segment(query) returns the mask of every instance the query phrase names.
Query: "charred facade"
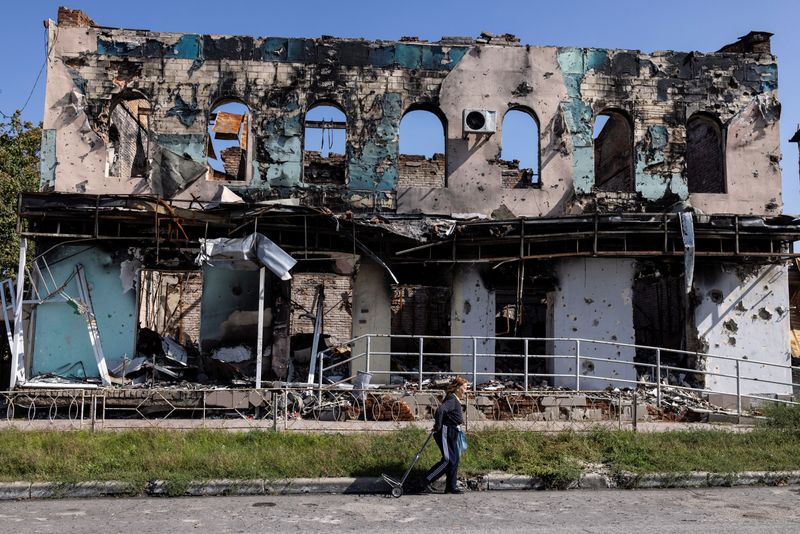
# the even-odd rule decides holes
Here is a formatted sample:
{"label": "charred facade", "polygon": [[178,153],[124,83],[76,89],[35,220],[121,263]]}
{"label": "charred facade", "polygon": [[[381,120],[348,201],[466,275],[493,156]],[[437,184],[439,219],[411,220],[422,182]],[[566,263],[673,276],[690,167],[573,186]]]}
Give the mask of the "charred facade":
{"label": "charred facade", "polygon": [[[413,336],[431,336],[429,352],[446,356],[436,370],[481,373],[480,380],[519,372],[521,364],[502,357],[522,350],[522,338],[532,338],[524,356],[574,354],[573,340],[590,340],[578,369],[572,359],[532,358],[527,363],[549,383],[591,389],[663,379],[652,374],[658,348],[663,348],[668,381],[730,394],[735,388],[733,365],[753,378],[744,386],[749,393],[791,393],[786,259],[800,231],[793,218],[782,215],[776,62],[769,49],[769,34],[755,31],[714,53],[524,46],[513,36],[446,37],[436,42],[227,36],[166,33],[101,27],[68,9],[49,25],[50,47],[44,125],[41,192],[20,199],[20,232],[36,240],[39,265],[32,274],[36,304],[27,304],[26,336],[19,335],[17,380],[47,375],[101,379],[84,318],[71,312],[70,298],[55,303],[52,294],[77,294],[82,269],[109,371],[154,353],[169,356],[168,344],[147,348],[142,338],[172,339],[187,350],[155,377],[245,383],[304,378],[317,350],[369,334],[395,335],[374,340],[370,350],[401,355],[372,361],[376,382],[389,382],[393,372],[416,371]],[[288,278],[275,269],[225,269],[199,258],[208,241],[263,236],[293,260]],[[428,110],[441,120],[446,152],[427,158],[399,153],[399,124],[405,113]],[[509,111],[522,111],[535,120],[538,169],[520,169],[518,162],[501,160],[504,118]],[[303,149],[306,129],[345,131],[343,155]],[[305,115],[320,104],[338,109],[345,120],[315,121]],[[745,366],[713,355],[769,362],[772,366]],[[354,359],[351,374],[364,364]]]}

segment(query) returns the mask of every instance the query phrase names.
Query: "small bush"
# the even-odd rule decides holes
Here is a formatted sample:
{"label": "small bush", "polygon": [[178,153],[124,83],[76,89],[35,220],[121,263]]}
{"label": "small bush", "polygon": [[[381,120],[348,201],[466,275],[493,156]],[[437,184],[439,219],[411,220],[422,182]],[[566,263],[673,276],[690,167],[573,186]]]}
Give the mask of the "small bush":
{"label": "small bush", "polygon": [[772,403],[765,408],[766,424],[768,427],[792,430],[800,430],[800,405],[791,405]]}

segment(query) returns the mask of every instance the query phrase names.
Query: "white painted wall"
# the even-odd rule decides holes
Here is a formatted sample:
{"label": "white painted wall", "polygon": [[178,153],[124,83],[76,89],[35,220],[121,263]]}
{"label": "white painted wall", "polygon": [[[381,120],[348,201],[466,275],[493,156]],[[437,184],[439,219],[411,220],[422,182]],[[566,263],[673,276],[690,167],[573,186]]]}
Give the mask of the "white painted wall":
{"label": "white painted wall", "polygon": [[[731,265],[697,265],[693,284],[700,299],[695,310],[695,322],[699,339],[706,345],[708,354],[741,359],[741,378],[750,378],[741,382],[741,393],[746,394],[756,393],[791,394],[792,386],[772,384],[763,381],[791,382],[791,370],[787,367],[774,367],[746,362],[749,360],[757,360],[786,366],[790,365],[788,271],[786,265],[771,265],[749,270]],[[709,356],[706,361],[706,371],[736,376],[736,362]],[[712,391],[736,394],[736,378],[707,376],[706,384]]]}
{"label": "white painted wall", "polygon": [[[586,259],[566,259],[559,262],[555,268],[558,281],[558,286],[553,296],[551,335],[557,338],[577,338],[634,344],[635,340],[633,321],[632,292],[636,261],[629,259],[590,258]],[[611,362],[581,360],[580,388],[586,390],[599,390],[610,386],[629,387],[633,384],[612,379],[636,380],[635,367],[630,364],[622,364],[615,361],[634,362],[634,348],[581,342],[580,356],[615,360]],[[551,344],[551,354],[572,356],[568,359],[549,359],[548,374],[567,374],[571,376],[552,378],[555,386],[575,387],[576,342],[559,341]]]}
{"label": "white painted wall", "polygon": [[[477,357],[477,373],[489,373],[477,376],[477,383],[485,382],[493,378],[495,345],[494,339],[486,339],[495,336],[495,294],[484,284],[478,265],[459,265],[454,272],[452,286],[451,317],[451,336],[476,336],[477,342],[475,353],[487,355]],[[451,351],[455,354],[466,354],[466,356],[451,356],[451,371],[461,374],[469,380],[473,382],[473,339],[454,339],[451,343]]]}
{"label": "white painted wall", "polygon": [[[390,288],[385,271],[380,265],[364,257],[360,263],[354,284],[353,293],[353,338],[366,334],[391,334],[391,303]],[[370,371],[385,372],[390,371],[390,341],[388,337],[370,339]],[[352,362],[351,369],[351,374],[365,370],[366,359],[361,358]],[[389,374],[373,374],[371,384],[389,384]],[[355,343],[353,356],[366,352],[366,340]],[[385,355],[373,354],[377,352]]]}

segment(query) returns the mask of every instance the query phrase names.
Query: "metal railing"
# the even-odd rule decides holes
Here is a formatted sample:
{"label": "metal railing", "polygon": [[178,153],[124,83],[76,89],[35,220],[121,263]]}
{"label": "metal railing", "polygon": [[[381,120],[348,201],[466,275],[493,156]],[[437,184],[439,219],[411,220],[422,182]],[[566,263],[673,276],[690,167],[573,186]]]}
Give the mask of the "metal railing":
{"label": "metal railing", "polygon": [[[356,368],[369,375],[413,377],[421,387],[427,377],[443,375],[443,370],[425,371],[425,364],[436,358],[460,359],[461,367],[456,373],[471,378],[473,392],[484,379],[498,377],[520,378],[527,392],[533,379],[549,379],[556,385],[572,387],[581,392],[581,380],[619,385],[642,386],[656,389],[657,406],[662,406],[662,392],[665,387],[699,393],[736,396],[736,414],[743,413],[743,399],[790,404],[799,404],[794,399],[794,391],[800,384],[793,381],[792,372],[800,371],[800,367],[744,357],[739,358],[723,355],[620,342],[573,338],[518,338],[483,336],[425,336],[365,334],[340,345],[318,353],[317,372],[317,386],[321,391],[325,386],[326,375],[336,377],[334,384],[353,381],[359,374],[349,372]],[[521,371],[479,371],[479,362],[486,358],[495,361],[499,358],[522,359]],[[417,351],[376,350],[373,345],[382,340],[385,346],[396,340],[416,342]],[[458,344],[470,347],[467,351],[452,350],[444,352],[426,351],[425,342],[448,342],[452,348]],[[498,343],[522,345],[522,351],[498,354],[495,350],[481,352],[478,347],[493,346]],[[391,361],[396,358],[416,358],[416,370],[391,370]],[[727,365],[728,369],[709,370],[700,365],[689,367],[679,363],[692,359],[698,363],[712,361],[720,367]],[[613,376],[594,373],[598,363],[629,372]],[[544,366],[552,372],[530,372],[531,359],[548,362]],[[734,392],[719,387],[708,387],[708,381],[731,381]],[[681,375],[702,377],[702,386],[689,384]],[[350,356],[338,360],[333,356],[342,347],[348,347]],[[530,351],[531,344],[549,346],[547,351]],[[617,352],[619,359],[604,356],[602,352]],[[760,393],[752,384],[766,385]],[[667,355],[677,362],[664,363]],[[773,375],[785,375],[789,380],[782,380]],[[583,370],[584,363],[588,363],[589,373]],[[558,361],[568,361],[568,365],[559,365]],[[381,360],[381,365],[375,365],[376,360]],[[639,373],[647,369],[652,373]],[[597,347],[612,349],[603,351]]]}

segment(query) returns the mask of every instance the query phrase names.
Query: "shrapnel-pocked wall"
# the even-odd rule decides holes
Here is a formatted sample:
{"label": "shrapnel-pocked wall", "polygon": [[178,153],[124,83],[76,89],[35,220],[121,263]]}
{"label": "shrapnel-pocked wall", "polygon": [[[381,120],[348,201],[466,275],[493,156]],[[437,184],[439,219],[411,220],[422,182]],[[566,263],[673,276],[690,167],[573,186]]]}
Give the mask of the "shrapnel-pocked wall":
{"label": "shrapnel-pocked wall", "polygon": [[[312,39],[184,34],[96,27],[88,17],[75,17],[63,9],[58,25],[51,23],[42,169],[42,189],[63,192],[112,193],[150,193],[169,198],[217,198],[255,200],[295,197],[308,204],[337,197],[336,206],[439,215],[500,212],[517,216],[555,216],[596,210],[606,192],[596,193],[593,133],[596,117],[609,112],[629,123],[632,172],[629,211],[648,211],[683,200],[704,213],[777,214],[781,211],[776,61],[769,51],[769,34],[754,32],[716,53],[658,52],[522,45],[512,36],[443,39],[439,41],[371,41],[325,37]],[[227,182],[209,181],[206,166],[209,121],[214,107],[229,100],[246,104],[252,116],[248,180]],[[305,112],[317,104],[337,106],[346,116],[345,183],[307,180],[303,173]],[[443,121],[445,136],[444,180],[399,178],[399,126],[404,113],[415,109],[431,110]],[[145,176],[114,176],[109,163],[109,121],[114,107],[124,100],[148,100],[147,118],[149,167]],[[499,160],[505,112],[519,108],[534,117],[539,126],[539,182],[508,186],[509,165]],[[693,187],[687,176],[687,123],[700,116],[719,131],[711,142],[720,144],[722,175],[714,193],[706,186]],[[464,110],[494,112],[497,124],[494,132],[464,134]]]}

